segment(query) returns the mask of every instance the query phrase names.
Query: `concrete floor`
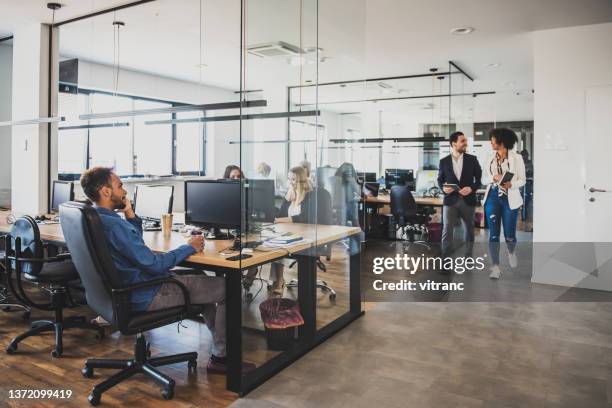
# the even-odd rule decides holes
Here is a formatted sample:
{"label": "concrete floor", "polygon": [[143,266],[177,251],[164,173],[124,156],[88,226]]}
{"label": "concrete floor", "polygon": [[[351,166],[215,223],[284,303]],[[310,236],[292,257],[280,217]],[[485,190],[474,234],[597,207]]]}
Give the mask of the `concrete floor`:
{"label": "concrete floor", "polygon": [[232,407],[434,407],[612,407],[612,303],[396,303],[375,303],[365,316],[245,397],[235,402]]}

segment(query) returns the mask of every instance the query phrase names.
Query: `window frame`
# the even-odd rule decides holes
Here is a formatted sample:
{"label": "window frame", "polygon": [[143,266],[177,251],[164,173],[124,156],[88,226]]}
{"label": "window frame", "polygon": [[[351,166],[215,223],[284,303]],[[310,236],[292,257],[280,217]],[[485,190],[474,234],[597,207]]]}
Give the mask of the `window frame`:
{"label": "window frame", "polygon": [[[172,176],[206,176],[206,155],[207,133],[207,126],[202,126],[202,152],[201,169],[195,171],[181,172],[176,172],[177,141],[177,123],[171,124],[171,168]],[[190,105],[189,103],[145,97],[99,90],[83,88],[77,88],[77,94],[86,94],[89,102],[90,95],[99,94],[128,98],[133,101],[137,100],[169,104],[174,107]],[[91,136],[90,129],[86,129],[87,131],[85,169],[90,168],[90,159],[91,155],[90,146],[90,138]],[[63,173],[58,171],[58,179],[63,180],[78,180],[81,174],[71,173]],[[144,178],[144,174],[132,173],[133,174],[120,176],[122,178]],[[134,135],[132,131],[130,144],[134,144]],[[176,120],[176,113],[172,113],[172,120]],[[159,177],[165,175],[155,175]],[[68,93],[60,91],[60,93]],[[205,116],[205,111],[202,115]]]}

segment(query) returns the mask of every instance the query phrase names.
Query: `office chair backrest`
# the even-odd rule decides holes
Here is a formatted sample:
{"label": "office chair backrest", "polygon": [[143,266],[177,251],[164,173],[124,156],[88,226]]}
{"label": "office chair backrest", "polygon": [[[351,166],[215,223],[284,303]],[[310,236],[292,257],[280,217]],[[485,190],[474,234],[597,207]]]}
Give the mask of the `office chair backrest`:
{"label": "office chair backrest", "polygon": [[332,208],[332,200],[331,195],[326,189],[320,187],[315,190],[317,196],[317,224],[326,225],[333,225]]}
{"label": "office chair backrest", "polygon": [[[130,300],[128,295],[119,298],[118,304],[113,305],[112,289],[120,288],[122,284],[110,253],[100,218],[96,210],[92,207],[86,204],[75,202],[69,202],[60,205],[60,215],[61,225],[67,246],[85,289],[87,302],[90,307],[107,321],[120,326],[123,320],[127,320],[130,307]],[[126,311],[120,316],[116,316],[114,311]]]}
{"label": "office chair backrest", "polygon": [[417,207],[415,199],[407,186],[393,186],[390,193],[391,205],[391,212],[394,217],[399,220],[405,220],[409,217],[417,214]]}
{"label": "office chair backrest", "polygon": [[[44,255],[44,247],[40,237],[40,232],[35,220],[29,216],[24,216],[16,219],[15,223],[11,226],[11,252],[16,250],[17,237],[20,241],[21,258],[36,258],[41,259]],[[21,272],[36,276],[42,271],[43,264],[40,262],[26,262],[21,262]],[[11,267],[15,269],[15,261],[11,261]]]}

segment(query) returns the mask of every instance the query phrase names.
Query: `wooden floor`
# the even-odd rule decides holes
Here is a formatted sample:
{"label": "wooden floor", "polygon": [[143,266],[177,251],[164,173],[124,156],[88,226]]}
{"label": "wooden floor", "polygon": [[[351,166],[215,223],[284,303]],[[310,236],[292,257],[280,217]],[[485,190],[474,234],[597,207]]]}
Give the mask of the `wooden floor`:
{"label": "wooden floor", "polygon": [[[86,358],[131,358],[134,337],[122,336],[118,333],[110,334],[103,340],[96,340],[93,333],[79,330],[69,330],[64,333],[64,356],[57,360],[50,355],[54,343],[53,334],[32,337],[20,343],[17,355],[6,355],[3,350],[13,337],[28,329],[29,321],[24,321],[19,312],[7,313],[0,311],[0,406],[32,406],[31,401],[25,402],[8,399],[8,390],[25,388],[36,389],[71,389],[74,396],[69,400],[61,401],[64,407],[83,407],[87,403],[86,398],[94,384],[102,381],[115,370],[99,370],[93,379],[86,379],[79,373]],[[175,397],[171,406],[187,406],[226,407],[237,399],[237,395],[225,390],[225,376],[207,374],[205,368],[211,349],[211,335],[203,322],[185,321],[178,334],[176,323],[147,333],[147,337],[151,344],[153,356],[195,351],[199,354],[197,375],[187,375],[186,363],[160,368],[176,381]],[[328,263],[328,272],[319,274],[338,292],[336,301],[330,301],[327,293],[318,290],[317,324],[320,328],[348,310],[348,256],[339,244],[333,249],[332,260]],[[250,291],[256,296],[251,304],[244,302],[243,315],[244,326],[251,328],[243,330],[244,342],[244,359],[260,365],[278,353],[267,350],[258,305],[269,296],[265,285],[259,292],[260,282],[256,281]],[[126,381],[103,395],[102,401],[105,406],[131,405],[153,407],[170,405],[161,398],[159,387],[152,381],[140,376]],[[66,315],[84,314],[91,318],[96,316],[86,307],[66,311]],[[285,278],[287,282],[298,275],[295,267],[285,269]],[[31,320],[49,318],[49,313],[33,310]],[[36,406],[58,406],[60,401],[54,400],[46,402],[38,400]],[[297,298],[297,289],[285,289],[285,297]],[[268,278],[269,267],[264,267],[260,276]],[[37,293],[39,289],[32,289],[30,293]]]}

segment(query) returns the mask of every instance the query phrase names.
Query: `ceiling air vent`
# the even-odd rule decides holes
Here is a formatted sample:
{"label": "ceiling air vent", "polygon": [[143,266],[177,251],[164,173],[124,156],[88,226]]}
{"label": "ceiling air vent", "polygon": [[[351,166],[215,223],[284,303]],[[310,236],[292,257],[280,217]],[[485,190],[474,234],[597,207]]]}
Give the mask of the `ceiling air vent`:
{"label": "ceiling air vent", "polygon": [[304,52],[298,47],[287,43],[282,41],[272,42],[248,46],[248,53],[264,58],[277,57],[288,57],[299,55]]}

